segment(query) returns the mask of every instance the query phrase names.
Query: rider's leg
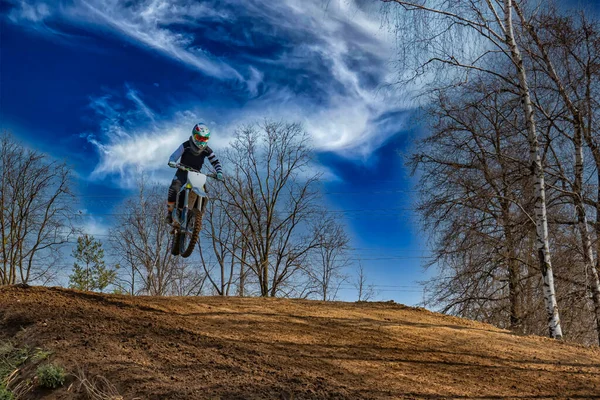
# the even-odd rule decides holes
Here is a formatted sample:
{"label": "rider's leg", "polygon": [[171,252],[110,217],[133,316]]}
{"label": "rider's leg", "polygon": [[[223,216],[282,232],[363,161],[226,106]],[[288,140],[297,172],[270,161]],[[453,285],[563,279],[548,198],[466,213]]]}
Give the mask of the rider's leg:
{"label": "rider's leg", "polygon": [[169,225],[170,224],[173,222],[172,214],[175,204],[174,202],[167,202],[167,212],[166,221]]}
{"label": "rider's leg", "polygon": [[172,223],[172,212],[174,208],[177,195],[182,185],[181,181],[176,176],[173,180],[169,188],[168,194],[167,205],[168,214],[166,219],[168,224]]}

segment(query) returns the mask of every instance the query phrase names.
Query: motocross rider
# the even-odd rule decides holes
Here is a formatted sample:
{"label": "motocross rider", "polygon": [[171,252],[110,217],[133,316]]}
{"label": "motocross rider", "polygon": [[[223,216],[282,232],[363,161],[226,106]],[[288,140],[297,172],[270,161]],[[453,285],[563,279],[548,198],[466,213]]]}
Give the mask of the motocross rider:
{"label": "motocross rider", "polygon": [[[198,123],[193,127],[192,134],[189,139],[180,145],[172,154],[169,159],[168,165],[175,168],[179,159],[181,164],[194,169],[200,171],[203,165],[206,156],[217,173],[217,179],[222,181],[223,177],[221,164],[211,148],[207,144],[211,134],[209,128],[203,123]],[[175,203],[177,194],[181,188],[182,184],[187,181],[187,171],[178,169],[173,179],[168,192],[167,208],[168,210],[167,223],[172,224],[172,213]]]}

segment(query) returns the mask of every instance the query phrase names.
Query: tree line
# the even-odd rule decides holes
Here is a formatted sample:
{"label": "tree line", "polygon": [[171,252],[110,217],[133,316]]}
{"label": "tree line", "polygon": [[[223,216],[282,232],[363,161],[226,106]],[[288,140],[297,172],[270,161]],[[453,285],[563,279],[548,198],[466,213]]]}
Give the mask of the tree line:
{"label": "tree line", "polygon": [[511,0],[402,1],[390,0],[385,8],[386,16],[402,39],[400,46],[404,74],[399,81],[405,84],[419,84],[425,104],[423,118],[430,130],[415,145],[409,164],[420,177],[420,197],[418,209],[431,240],[438,274],[428,282],[427,304],[442,311],[495,324],[522,333],[547,334],[552,337],[599,344],[600,338],[600,288],[598,255],[600,248],[600,143],[598,133],[598,97],[600,65],[600,24],[582,10],[560,10],[554,3]]}
{"label": "tree line", "polygon": [[[77,211],[78,198],[70,168],[42,153],[26,148],[6,132],[2,137],[2,226],[0,284],[56,282],[61,273],[69,273],[69,286],[80,290],[111,291],[133,295],[222,295],[317,298],[323,300],[334,300],[342,284],[352,284],[350,277],[349,238],[342,223],[333,218],[321,202],[321,173],[314,169],[313,154],[308,135],[298,123],[265,121],[238,128],[231,146],[220,157],[226,168],[226,179],[222,182],[211,181],[207,187],[210,199],[203,220],[202,236],[196,252],[190,258],[172,257],[170,228],[165,221],[166,186],[148,181],[147,177],[140,176],[135,193],[115,208],[115,217],[106,240],[101,241],[76,226],[81,217]],[[355,284],[361,301],[375,294],[363,275]],[[63,270],[70,251],[74,262],[71,268]]]}
{"label": "tree line", "polygon": [[267,121],[263,123],[243,126],[238,129],[229,148],[219,155],[226,170],[225,182],[212,182],[207,188],[210,199],[204,214],[200,243],[194,256],[188,259],[170,256],[170,227],[164,223],[164,188],[156,185],[147,186],[140,180],[138,196],[129,200],[122,208],[130,211],[120,217],[110,234],[112,246],[119,255],[119,263],[123,272],[119,283],[128,293],[135,294],[141,291],[154,295],[175,294],[182,295],[197,294],[206,289],[217,295],[309,297],[327,300],[335,298],[340,284],[348,279],[344,271],[349,265],[348,254],[349,240],[343,226],[332,218],[320,202],[321,173],[312,171],[313,159],[308,135],[299,124]]}

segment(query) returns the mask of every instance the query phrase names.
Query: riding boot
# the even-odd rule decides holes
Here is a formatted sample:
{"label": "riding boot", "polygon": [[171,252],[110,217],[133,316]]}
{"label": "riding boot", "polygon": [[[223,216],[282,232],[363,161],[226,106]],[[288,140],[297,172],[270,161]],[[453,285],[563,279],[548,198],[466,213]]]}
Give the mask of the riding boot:
{"label": "riding boot", "polygon": [[174,203],[167,203],[167,207],[168,211],[167,213],[166,220],[167,224],[171,225],[173,223],[172,214],[174,207]]}

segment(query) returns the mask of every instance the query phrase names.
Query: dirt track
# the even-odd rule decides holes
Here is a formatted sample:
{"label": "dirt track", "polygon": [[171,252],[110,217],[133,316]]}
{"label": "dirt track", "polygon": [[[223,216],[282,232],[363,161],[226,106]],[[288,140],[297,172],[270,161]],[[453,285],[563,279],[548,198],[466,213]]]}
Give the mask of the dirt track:
{"label": "dirt track", "polygon": [[[379,303],[331,303],[279,299],[239,298],[154,298],[91,294],[55,288],[27,288],[0,288],[0,339],[10,339],[21,345],[40,346],[54,351],[54,359],[72,371],[81,366],[91,375],[102,375],[116,386],[125,399],[386,399],[409,398],[600,398],[600,351],[536,337],[519,337],[487,325],[393,304]],[[45,395],[47,399],[77,398],[65,388]]]}

